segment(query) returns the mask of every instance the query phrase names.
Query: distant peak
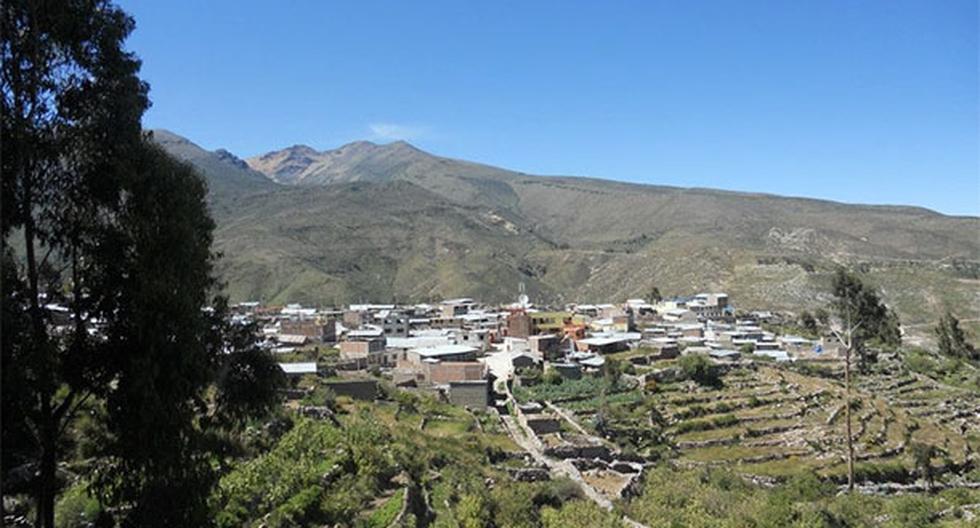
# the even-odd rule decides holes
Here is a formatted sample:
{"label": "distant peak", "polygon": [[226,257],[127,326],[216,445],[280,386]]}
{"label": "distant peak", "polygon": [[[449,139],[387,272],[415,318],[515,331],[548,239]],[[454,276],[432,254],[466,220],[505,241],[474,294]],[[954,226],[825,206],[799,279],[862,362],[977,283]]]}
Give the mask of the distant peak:
{"label": "distant peak", "polygon": [[315,149],[307,145],[297,144],[278,150],[269,152],[259,157],[264,160],[267,160],[275,158],[299,158],[316,156],[320,153]]}
{"label": "distant peak", "polygon": [[300,153],[307,154],[315,154],[319,152],[317,150],[307,145],[301,144],[297,144],[283,149],[284,151]]}
{"label": "distant peak", "polygon": [[213,152],[219,159],[240,168],[245,169],[249,168],[246,162],[227,150],[223,148],[218,149]]}
{"label": "distant peak", "polygon": [[358,140],[343,145],[333,151],[334,152],[367,151],[371,151],[379,148],[379,145],[370,141],[364,140]]}
{"label": "distant peak", "polygon": [[404,140],[398,140],[387,143],[378,143],[367,140],[358,140],[343,145],[337,148],[334,152],[365,151],[388,151],[399,150],[422,151]]}
{"label": "distant peak", "polygon": [[422,150],[408,142],[404,140],[398,140],[393,142],[386,145],[385,146],[393,148],[404,149],[415,151],[420,151]]}

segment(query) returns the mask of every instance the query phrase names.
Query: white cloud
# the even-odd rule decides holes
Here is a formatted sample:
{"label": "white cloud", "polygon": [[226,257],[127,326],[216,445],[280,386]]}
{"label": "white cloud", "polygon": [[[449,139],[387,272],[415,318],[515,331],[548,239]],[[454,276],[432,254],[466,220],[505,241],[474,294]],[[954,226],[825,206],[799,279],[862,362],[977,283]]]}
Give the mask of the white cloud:
{"label": "white cloud", "polygon": [[374,139],[394,141],[395,140],[406,140],[404,141],[417,140],[426,137],[429,132],[428,127],[423,126],[409,125],[390,123],[375,123],[367,125]]}

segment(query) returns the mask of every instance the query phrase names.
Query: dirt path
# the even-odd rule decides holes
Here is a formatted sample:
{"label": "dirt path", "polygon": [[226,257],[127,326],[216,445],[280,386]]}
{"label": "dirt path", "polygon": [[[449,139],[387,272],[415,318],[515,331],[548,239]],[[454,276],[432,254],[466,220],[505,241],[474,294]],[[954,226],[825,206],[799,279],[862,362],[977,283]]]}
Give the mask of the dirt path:
{"label": "dirt path", "polygon": [[[501,415],[503,423],[513,441],[528,453],[538,463],[547,467],[553,476],[566,477],[576,483],[587,497],[600,507],[608,511],[613,510],[613,505],[610,500],[585,481],[579,469],[567,460],[561,460],[546,456],[543,451],[543,445],[531,429],[510,415]],[[553,409],[583,434],[592,437],[589,433],[563,411],[548,403],[548,407]],[[622,520],[629,526],[636,528],[647,528],[646,526],[623,515]],[[514,408],[518,405],[507,385],[503,384],[503,388],[508,400]]]}

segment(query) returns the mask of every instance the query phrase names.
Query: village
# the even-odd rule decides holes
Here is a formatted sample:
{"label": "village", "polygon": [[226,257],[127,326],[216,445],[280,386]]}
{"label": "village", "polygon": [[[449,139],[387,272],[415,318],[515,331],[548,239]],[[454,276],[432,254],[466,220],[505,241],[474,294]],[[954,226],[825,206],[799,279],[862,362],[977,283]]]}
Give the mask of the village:
{"label": "village", "polygon": [[[262,342],[279,358],[283,371],[290,376],[328,373],[337,380],[326,383],[338,394],[354,393],[375,375],[388,379],[398,387],[430,391],[449,402],[477,409],[494,405],[494,382],[535,378],[534,372],[552,371],[563,378],[576,380],[586,376],[602,376],[608,358],[617,358],[642,368],[684,355],[704,355],[716,364],[730,365],[756,361],[838,361],[837,340],[830,334],[814,339],[776,332],[785,316],[767,311],[738,312],[726,293],[702,293],[687,297],[677,297],[650,303],[643,299],[631,299],[621,304],[571,304],[559,308],[534,306],[523,293],[515,303],[492,307],[470,298],[448,299],[434,305],[352,304],[343,309],[315,309],[292,304],[281,307],[265,307],[253,302],[236,305],[237,321],[254,320],[260,324]],[[304,351],[333,349],[336,355],[319,355],[320,361],[291,361],[283,358],[302,358]],[[664,375],[652,368],[646,369],[650,376]]]}
{"label": "village", "polygon": [[[469,412],[499,417],[495,427],[508,435],[524,454],[524,461],[508,469],[516,480],[536,480],[567,476],[578,483],[590,498],[604,508],[638,489],[645,466],[654,456],[629,444],[629,434],[615,434],[615,423],[597,424],[595,402],[599,393],[620,399],[638,396],[658,383],[669,384],[685,378],[676,360],[695,355],[713,368],[728,370],[759,362],[769,364],[802,360],[839,364],[838,344],[830,335],[812,339],[780,332],[785,316],[765,311],[739,312],[725,293],[704,293],[655,301],[634,298],[620,304],[573,304],[560,307],[536,306],[522,293],[514,303],[494,307],[470,298],[449,299],[433,305],[353,304],[343,309],[318,309],[292,304],[277,308],[244,302],[235,307],[237,321],[256,321],[262,345],[270,350],[289,379],[286,405],[305,415],[323,418],[332,413],[326,401],[334,397],[372,402],[382,394],[381,382],[398,390],[425,394]],[[543,396],[532,391],[559,387],[574,392],[570,397]],[[645,445],[658,444],[659,434],[653,426],[640,432]]]}

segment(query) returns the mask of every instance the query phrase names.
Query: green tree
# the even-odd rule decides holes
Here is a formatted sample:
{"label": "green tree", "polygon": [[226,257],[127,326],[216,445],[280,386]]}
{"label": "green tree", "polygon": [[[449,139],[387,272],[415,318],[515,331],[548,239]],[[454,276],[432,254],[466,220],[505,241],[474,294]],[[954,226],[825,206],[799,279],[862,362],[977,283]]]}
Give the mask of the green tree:
{"label": "green tree", "polygon": [[615,513],[606,511],[588,500],[574,500],[564,504],[560,509],[546,507],[541,511],[542,526],[546,528],[619,528],[625,525]]}
{"label": "green tree", "polygon": [[901,344],[901,334],[899,322],[895,313],[886,306],[875,289],[865,283],[856,275],[840,267],[834,276],[832,290],[834,297],[832,304],[835,314],[841,325],[854,327],[854,351],[857,355],[859,368],[863,369],[875,359],[866,345],[871,340],[881,345],[894,347]]}
{"label": "green tree", "polygon": [[909,445],[910,453],[917,472],[926,482],[928,489],[931,489],[934,483],[936,472],[932,465],[932,460],[940,456],[943,452],[934,445],[918,442],[914,442]]}
{"label": "green tree", "polygon": [[[24,406],[13,414],[24,422],[3,425],[4,429],[23,427],[31,431],[31,442],[17,450],[36,464],[32,479],[39,526],[53,527],[55,498],[58,488],[56,469],[65,432],[83,402],[106,388],[112,370],[88,331],[93,319],[113,310],[117,289],[102,281],[104,261],[90,257],[113,244],[119,227],[117,213],[124,200],[123,181],[135,153],[141,148],[141,115],[147,106],[146,87],[138,77],[139,61],[123,50],[123,42],[133,27],[132,20],[108,2],[95,0],[9,0],[0,7],[0,55],[2,59],[2,131],[2,232],[5,251],[18,238],[19,259],[3,261],[22,281],[22,288],[4,288],[4,309],[24,309],[23,326],[3,328],[13,334],[4,351],[18,354],[15,365],[20,384],[5,388],[4,402],[10,389],[25,390]],[[60,303],[69,311],[55,314],[44,305]]]}
{"label": "green tree", "polygon": [[826,308],[822,307],[816,309],[813,313],[814,318],[822,325],[826,326],[830,324],[830,314]]}
{"label": "green tree", "polygon": [[980,355],[972,344],[968,342],[964,332],[959,325],[959,321],[948,309],[940,319],[934,331],[938,341],[938,349],[940,353],[948,357],[971,360],[980,360]]}
{"label": "green tree", "polygon": [[206,187],[198,174],[189,166],[172,159],[159,148],[146,144],[126,189],[128,198],[119,213],[121,228],[114,248],[94,257],[116,261],[115,275],[108,277],[118,289],[113,311],[103,315],[105,344],[100,348],[115,367],[114,382],[105,393],[108,435],[103,445],[104,466],[95,479],[96,488],[123,513],[123,524],[133,526],[208,525],[210,514],[206,500],[214,480],[211,461],[212,441],[217,430],[243,423],[247,417],[266,413],[274,404],[281,374],[269,355],[255,346],[251,328],[228,325],[225,300],[211,296],[217,285],[213,271],[215,256],[211,251],[213,223],[206,207]]}
{"label": "green tree", "polygon": [[859,369],[865,369],[874,358],[865,344],[868,339],[875,339],[884,344],[894,346],[900,345],[901,338],[898,320],[894,313],[885,306],[874,289],[864,284],[861,279],[843,268],[839,268],[834,276],[832,289],[834,297],[833,306],[837,319],[830,327],[844,348],[844,377],[845,443],[847,447],[847,459],[848,491],[853,490],[854,482],[854,455],[851,412],[851,373],[852,355],[857,354]]}
{"label": "green tree", "polygon": [[680,367],[686,378],[692,380],[701,385],[716,387],[721,384],[721,380],[717,370],[708,357],[702,354],[689,354],[681,357],[678,361]]}
{"label": "green tree", "polygon": [[[219,356],[215,378],[216,388],[213,409],[213,414],[217,424],[228,427],[239,427],[250,418],[270,414],[279,402],[279,389],[285,386],[286,381],[284,373],[272,356],[266,351],[259,347],[255,337],[257,333],[257,326],[254,322],[238,324],[232,323],[226,316],[215,319],[215,324],[220,325],[221,335],[223,339],[224,350],[234,352]],[[225,310],[223,299],[218,299],[220,305],[216,314],[223,314]]]}
{"label": "green tree", "polygon": [[624,366],[621,360],[613,358],[606,358],[606,359],[603,371],[603,376],[605,383],[604,392],[609,388],[615,388],[621,381],[622,376],[624,372]]}
{"label": "green tree", "polygon": [[211,249],[213,223],[207,211],[205,183],[189,166],[176,162],[142,136],[140,117],[148,105],[146,85],[138,78],[139,61],[122,47],[134,24],[126,14],[105,0],[11,0],[0,7],[2,67],[2,125],[3,345],[3,480],[33,493],[37,526],[54,527],[54,503],[60,488],[56,471],[77,414],[98,401],[90,433],[99,432],[97,473],[90,475],[93,493],[128,526],[205,525],[209,522],[205,500],[213,480],[210,455],[216,431],[270,408],[276,393],[271,359],[228,332],[224,302],[211,296],[216,287]]}
{"label": "green tree", "polygon": [[819,331],[817,318],[808,311],[803,311],[800,315],[798,321],[799,326],[807,333],[812,336],[816,336]]}
{"label": "green tree", "polygon": [[655,304],[661,302],[663,298],[661,292],[657,286],[653,286],[649,293],[650,303]]}

